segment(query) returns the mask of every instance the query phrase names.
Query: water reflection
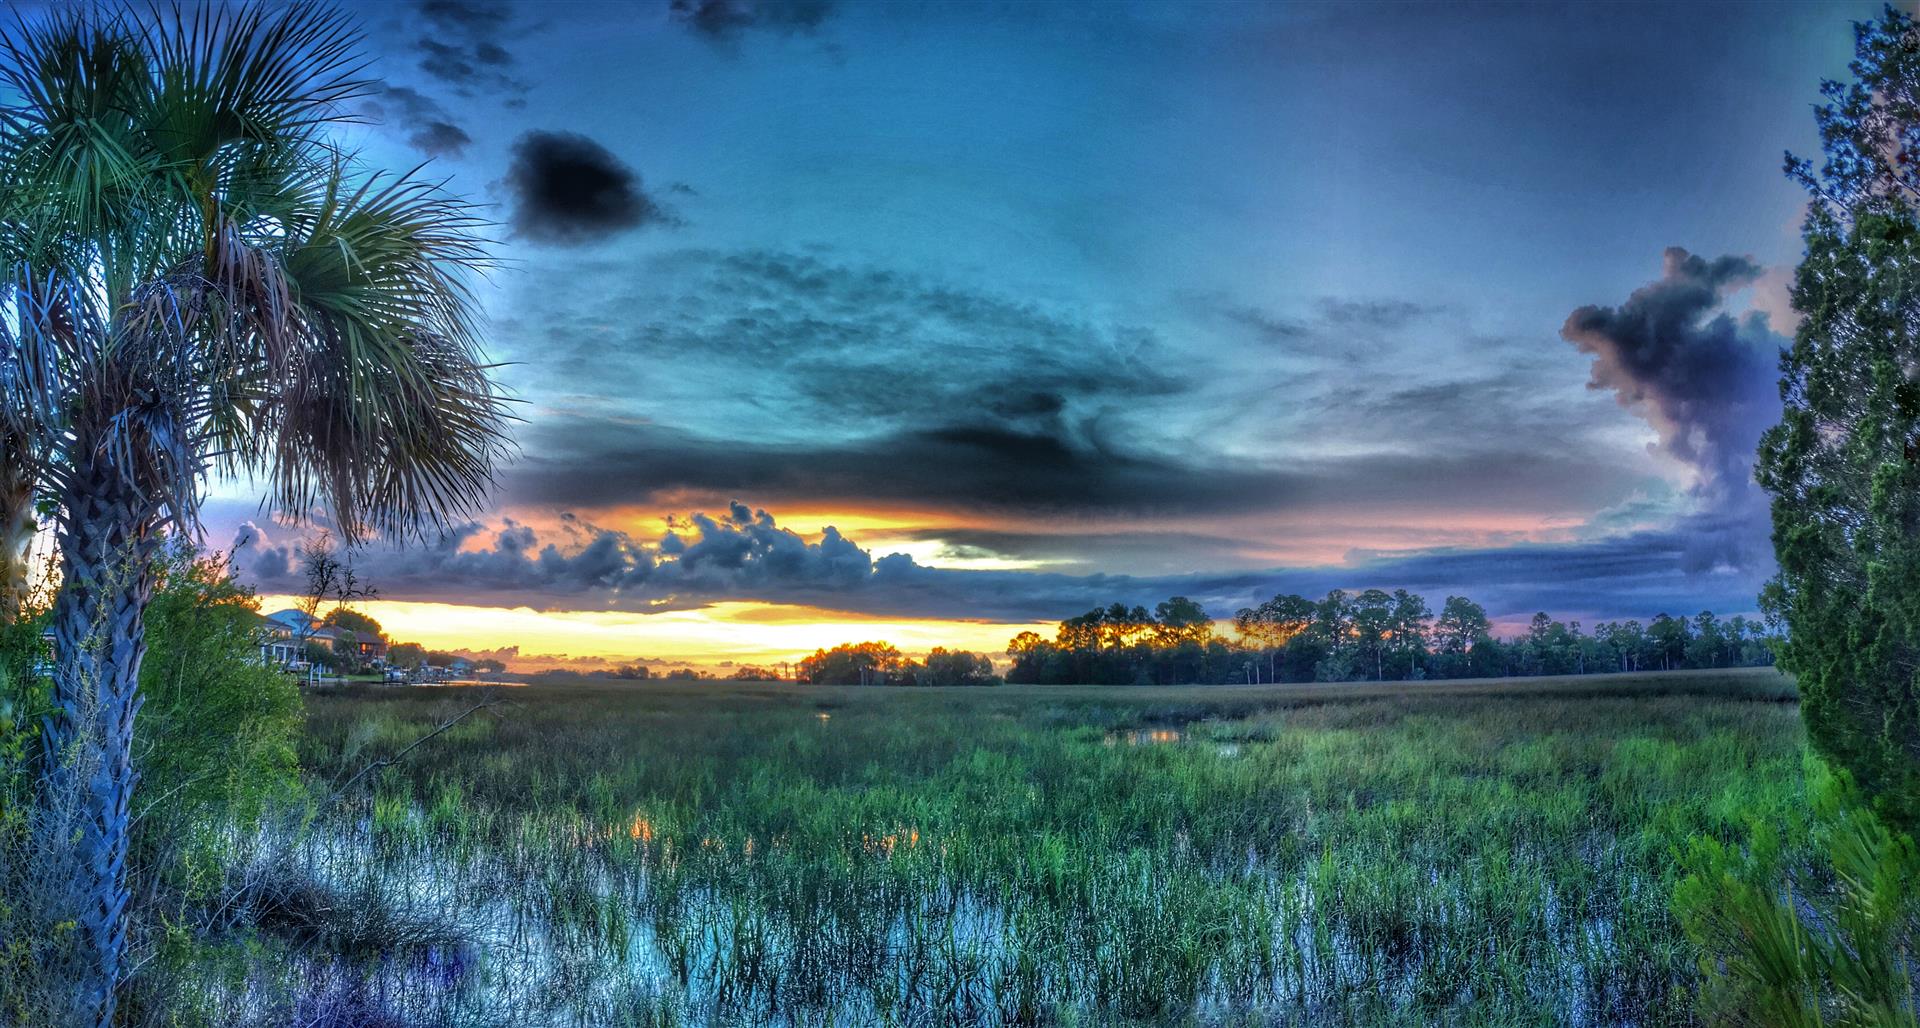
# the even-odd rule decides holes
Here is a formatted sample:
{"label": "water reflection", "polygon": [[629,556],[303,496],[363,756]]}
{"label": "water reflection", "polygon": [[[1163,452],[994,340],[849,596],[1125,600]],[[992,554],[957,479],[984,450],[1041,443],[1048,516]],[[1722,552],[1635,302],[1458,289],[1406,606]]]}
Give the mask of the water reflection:
{"label": "water reflection", "polygon": [[[1037,921],[1033,890],[1078,886],[1040,876],[1022,887],[981,892],[952,875],[947,848],[910,823],[853,836],[846,879],[804,903],[776,873],[796,853],[783,838],[735,843],[707,836],[682,855],[652,811],[638,810],[624,823],[588,827],[589,834],[629,837],[638,847],[593,848],[575,862],[532,851],[478,851],[446,846],[422,831],[402,845],[366,823],[309,838],[295,852],[325,892],[353,904],[383,908],[407,923],[457,929],[456,943],[426,932],[423,946],[381,950],[373,959],[316,958],[293,976],[308,987],[298,1009],[277,1011],[316,1025],[666,1023],[715,1028],[739,1024],[993,1024],[1027,1020],[1034,1009],[1092,1010],[1108,997],[1088,984],[1098,979],[1122,996],[1128,976],[1158,966],[1131,963],[1133,950],[1102,950],[1108,924],[1167,925],[1157,886],[1140,891],[1131,874],[1086,871],[1112,898],[1085,933],[1076,917]],[[1448,978],[1391,944],[1408,908],[1354,906],[1356,881],[1343,880],[1314,863],[1277,863],[1251,849],[1243,866],[1214,868],[1215,884],[1249,890],[1257,902],[1239,907],[1207,949],[1189,992],[1173,1003],[1199,1012],[1284,1020],[1348,994],[1368,994],[1389,1005],[1405,1005]],[[1569,918],[1549,886],[1543,898],[1551,937],[1581,954],[1572,981],[1543,977],[1525,991],[1559,999],[1560,1024],[1615,1024],[1603,984],[1585,977],[1586,968],[1615,952],[1605,918]],[[1446,906],[1469,901],[1473,892],[1436,867],[1419,903]],[[1180,732],[1141,732],[1135,746],[1180,741]],[[1069,969],[1097,967],[1107,977],[1084,978]]]}
{"label": "water reflection", "polygon": [[1185,737],[1185,733],[1180,729],[1161,728],[1133,730],[1110,734],[1105,738],[1105,743],[1110,746],[1122,744],[1132,746],[1169,744],[1181,742]]}

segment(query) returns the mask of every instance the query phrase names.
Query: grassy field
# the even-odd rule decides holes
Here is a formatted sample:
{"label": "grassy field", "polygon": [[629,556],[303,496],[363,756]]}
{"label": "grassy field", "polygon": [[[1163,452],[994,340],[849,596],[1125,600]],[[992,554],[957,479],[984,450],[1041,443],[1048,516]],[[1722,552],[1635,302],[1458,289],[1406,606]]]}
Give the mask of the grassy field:
{"label": "grassy field", "polygon": [[[288,968],[318,997],[293,1014],[318,1023],[529,1024],[1690,1024],[1692,961],[1669,911],[1676,845],[1697,831],[1734,838],[1757,816],[1799,839],[1804,818],[1800,729],[1790,681],[1762,670],[1462,682],[1260,687],[1012,687],[970,690],[861,689],[760,684],[595,684],[494,690],[501,701],[358,785],[297,844],[310,881],[285,903],[306,953],[339,953]],[[341,781],[475,699],[471,690],[352,688],[312,695],[305,761],[317,783]]]}

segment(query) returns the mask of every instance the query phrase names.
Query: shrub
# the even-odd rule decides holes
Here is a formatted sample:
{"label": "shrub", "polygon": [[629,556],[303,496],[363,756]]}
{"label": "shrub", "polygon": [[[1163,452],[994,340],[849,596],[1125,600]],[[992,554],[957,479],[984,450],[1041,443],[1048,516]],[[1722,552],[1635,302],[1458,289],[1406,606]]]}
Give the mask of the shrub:
{"label": "shrub", "polygon": [[1744,851],[1696,836],[1683,858],[1686,875],[1676,886],[1675,911],[1688,937],[1701,952],[1700,1014],[1711,1023],[1779,1028],[1892,1028],[1916,1025],[1914,978],[1906,957],[1913,941],[1920,866],[1912,840],[1889,829],[1845,774],[1816,765],[1810,769],[1818,865],[1797,876],[1783,862],[1777,833],[1757,824]]}

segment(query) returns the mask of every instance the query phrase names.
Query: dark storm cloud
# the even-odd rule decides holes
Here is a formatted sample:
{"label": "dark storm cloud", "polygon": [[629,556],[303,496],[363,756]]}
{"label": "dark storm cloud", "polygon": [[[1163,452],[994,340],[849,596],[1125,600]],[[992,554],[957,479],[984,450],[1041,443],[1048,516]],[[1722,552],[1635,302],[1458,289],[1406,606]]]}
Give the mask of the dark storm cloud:
{"label": "dark storm cloud", "polygon": [[454,122],[449,112],[436,100],[409,87],[389,87],[382,91],[372,105],[376,117],[392,117],[392,122],[407,132],[408,143],[422,152],[437,156],[459,156],[472,141],[467,132]]}
{"label": "dark storm cloud", "polygon": [[1754,282],[1765,270],[1745,257],[1726,256],[1710,261],[1675,246],[1665,250],[1662,277],[1636,290],[1618,307],[1584,306],[1570,314],[1560,334],[1594,359],[1589,388],[1614,392],[1620,404],[1644,418],[1659,434],[1659,449],[1690,467],[1697,474],[1694,491],[1702,511],[1693,526],[1695,541],[1683,557],[1689,571],[1724,565],[1742,569],[1767,560],[1764,500],[1751,478],[1759,435],[1780,416],[1776,366],[1779,343],[1758,316],[1742,322],[1725,313],[1715,313],[1730,294]]}
{"label": "dark storm cloud", "polygon": [[574,133],[536,131],[523,134],[514,144],[512,161],[505,180],[514,198],[512,225],[516,235],[534,242],[553,245],[577,245],[597,241],[648,224],[673,220],[644,190],[639,175],[599,143]]}
{"label": "dark storm cloud", "polygon": [[[569,517],[546,539],[529,527],[506,520],[486,545],[473,544],[484,528],[471,524],[434,545],[363,553],[358,558],[384,600],[523,606],[546,610],[616,610],[643,613],[702,607],[725,599],[804,604],[881,616],[1011,621],[1059,620],[1107,603],[1149,604],[1176,594],[1198,598],[1217,619],[1282,591],[1318,597],[1330,589],[1409,588],[1436,602],[1451,593],[1469,594],[1500,620],[1518,621],[1538,610],[1587,620],[1687,613],[1706,607],[1728,614],[1751,610],[1756,579],[1724,575],[1686,580],[1672,570],[1687,541],[1675,533],[1638,533],[1582,544],[1436,552],[1404,557],[1357,559],[1338,567],[1156,576],[960,570],[928,567],[901,553],[878,556],[830,528],[813,543],[778,525],[770,514],[734,502],[724,514],[673,518],[661,539],[646,540]],[[299,590],[295,545],[274,543],[251,525],[238,561],[253,582],[269,592]]]}
{"label": "dark storm cloud", "polygon": [[549,415],[530,435],[525,458],[506,474],[504,496],[522,504],[591,508],[645,502],[676,492],[753,493],[789,503],[889,502],[995,513],[1089,516],[1402,509],[1413,513],[1444,505],[1475,510],[1532,504],[1545,495],[1573,510],[1605,504],[1616,495],[1625,471],[1595,463],[1571,483],[1563,456],[1514,441],[1511,450],[1436,455],[1384,454],[1270,464],[1154,453],[1113,441],[1075,439],[978,423],[954,423],[835,443],[765,443],[743,438],[713,439],[662,426],[607,423]]}
{"label": "dark storm cloud", "polygon": [[673,20],[699,35],[717,42],[732,42],[751,30],[782,35],[808,34],[815,31],[834,11],[833,0],[671,0],[670,13]]}
{"label": "dark storm cloud", "polygon": [[[514,502],[572,509],[622,505],[686,490],[834,503],[882,500],[1028,513],[1213,512],[1339,503],[1341,497],[1411,510],[1451,498],[1483,510],[1493,501],[1566,515],[1615,503],[1632,488],[1631,459],[1586,452],[1526,381],[1392,397],[1381,408],[1317,413],[1315,390],[1332,397],[1355,381],[1351,374],[1286,393],[1262,384],[1262,368],[1214,367],[1208,354],[1169,341],[1155,328],[1095,316],[1077,307],[957,287],[939,278],[788,253],[681,251],[654,258],[635,276],[577,268],[609,282],[592,304],[567,306],[550,299],[561,291],[535,285],[506,336],[555,393],[590,396],[605,416],[589,416],[583,403],[556,404],[525,431],[527,459],[508,478]],[[1366,438],[1372,453],[1329,459],[1294,458],[1279,444],[1268,461],[1220,453],[1208,420],[1237,431],[1258,424],[1275,440],[1337,423],[1344,439]],[[1483,420],[1515,397],[1524,403],[1532,435],[1462,433],[1449,419],[1478,410]],[[1391,426],[1419,419],[1449,443],[1439,455],[1427,457]],[[1342,317],[1403,322],[1411,310],[1377,302],[1347,308]],[[1586,469],[1571,486],[1564,481],[1570,457]],[[658,419],[636,423],[634,396]],[[1320,425],[1296,427],[1303,412]]]}

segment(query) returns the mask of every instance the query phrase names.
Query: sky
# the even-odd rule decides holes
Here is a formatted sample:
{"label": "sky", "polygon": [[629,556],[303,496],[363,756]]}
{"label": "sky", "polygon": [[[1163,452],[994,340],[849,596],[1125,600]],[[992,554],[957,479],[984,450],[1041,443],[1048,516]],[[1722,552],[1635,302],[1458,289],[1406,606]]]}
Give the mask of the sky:
{"label": "sky", "polygon": [[[999,652],[1012,634],[1108,604],[1193,596],[1219,618],[1276,593],[1396,587],[1476,598],[1504,625],[1542,611],[1587,622],[1660,613],[1747,613],[1771,569],[1764,498],[1750,481],[1755,441],[1779,413],[1775,368],[1804,197],[1781,173],[1783,152],[1814,153],[1819,80],[1844,74],[1859,5],[1030,4],[753,0],[588,4],[429,0],[356,6],[383,91],[358,102],[349,140],[373,166],[424,170],[485,207],[503,264],[480,288],[501,383],[519,400],[516,449],[484,514],[435,543],[373,546],[355,556],[390,635],[541,665],[770,663],[859,638]],[[298,528],[265,515],[250,482],[214,486],[210,525],[271,603],[297,588]]]}

